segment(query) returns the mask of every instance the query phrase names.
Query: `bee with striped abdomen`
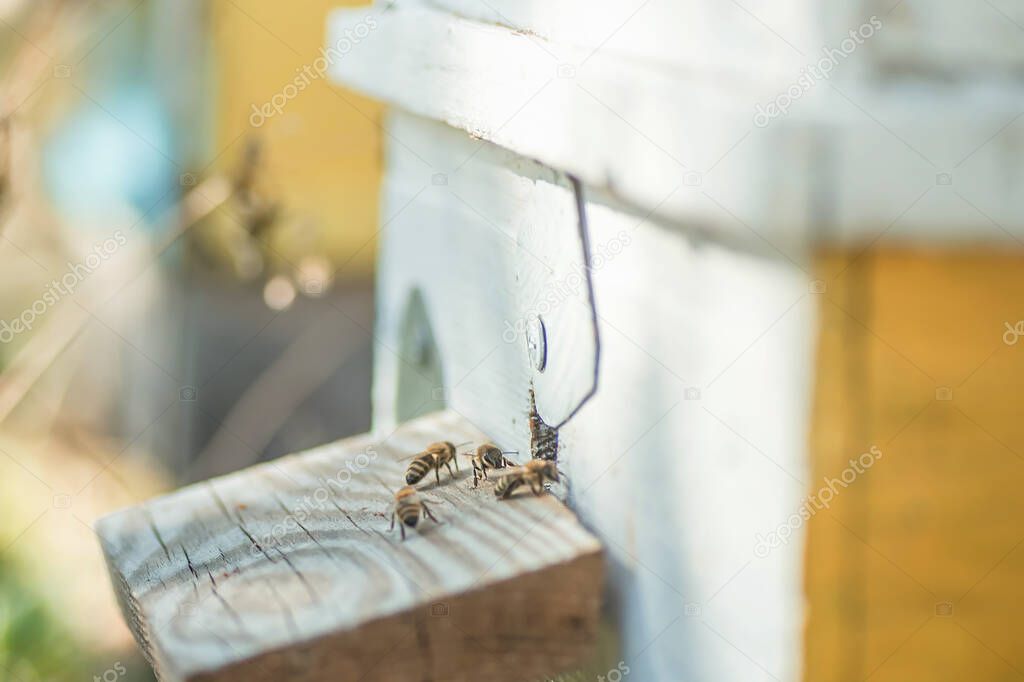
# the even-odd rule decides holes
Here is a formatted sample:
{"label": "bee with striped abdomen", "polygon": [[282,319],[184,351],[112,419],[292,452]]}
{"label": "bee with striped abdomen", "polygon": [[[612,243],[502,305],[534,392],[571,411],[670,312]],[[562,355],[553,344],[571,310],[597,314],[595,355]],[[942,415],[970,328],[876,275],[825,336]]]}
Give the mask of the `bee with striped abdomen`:
{"label": "bee with striped abdomen", "polygon": [[478,487],[478,483],[481,478],[488,479],[487,469],[503,469],[514,464],[504,456],[508,454],[518,454],[518,451],[509,451],[505,452],[492,443],[486,443],[477,448],[475,454],[465,453],[464,455],[472,458],[472,463],[474,476],[473,481],[473,488]]}
{"label": "bee with striped abdomen", "polygon": [[555,462],[548,460],[532,459],[523,466],[499,478],[494,488],[495,496],[501,499],[508,499],[517,489],[527,484],[535,496],[544,493],[544,481],[549,480],[553,482],[558,482],[561,476]]}
{"label": "bee with striped abdomen", "polygon": [[454,479],[454,474],[450,465],[454,460],[457,470],[459,469],[456,451],[457,446],[447,441],[430,443],[424,451],[415,456],[406,471],[405,481],[409,485],[413,485],[422,480],[431,469],[435,470],[436,483],[440,484],[439,470],[444,465]]}
{"label": "bee with striped abdomen", "polygon": [[425,502],[421,501],[416,490],[410,486],[405,486],[394,493],[394,506],[391,516],[391,524],[388,530],[393,532],[396,516],[399,522],[402,541],[406,538],[405,527],[415,528],[424,514],[437,524],[438,521],[431,512]]}

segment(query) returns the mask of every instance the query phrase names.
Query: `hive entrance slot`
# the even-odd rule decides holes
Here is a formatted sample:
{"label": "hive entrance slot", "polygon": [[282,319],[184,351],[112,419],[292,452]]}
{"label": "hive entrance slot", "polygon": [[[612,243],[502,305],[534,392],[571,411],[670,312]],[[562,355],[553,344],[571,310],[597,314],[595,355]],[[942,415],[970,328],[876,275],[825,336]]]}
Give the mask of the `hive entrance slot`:
{"label": "hive entrance slot", "polygon": [[[397,390],[395,413],[398,420],[402,422],[444,409],[447,404],[443,371],[434,333],[423,295],[419,289],[414,289],[410,295],[404,311],[401,329],[400,361],[398,365]],[[389,352],[382,348],[377,352]]]}

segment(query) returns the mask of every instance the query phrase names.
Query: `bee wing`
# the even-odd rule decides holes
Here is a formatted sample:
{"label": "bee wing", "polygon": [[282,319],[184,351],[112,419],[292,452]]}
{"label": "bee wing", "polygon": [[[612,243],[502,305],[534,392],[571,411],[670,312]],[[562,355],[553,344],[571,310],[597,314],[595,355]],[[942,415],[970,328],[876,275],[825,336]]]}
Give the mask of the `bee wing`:
{"label": "bee wing", "polygon": [[501,478],[516,476],[522,475],[528,471],[525,467],[518,466],[507,470],[501,474]]}

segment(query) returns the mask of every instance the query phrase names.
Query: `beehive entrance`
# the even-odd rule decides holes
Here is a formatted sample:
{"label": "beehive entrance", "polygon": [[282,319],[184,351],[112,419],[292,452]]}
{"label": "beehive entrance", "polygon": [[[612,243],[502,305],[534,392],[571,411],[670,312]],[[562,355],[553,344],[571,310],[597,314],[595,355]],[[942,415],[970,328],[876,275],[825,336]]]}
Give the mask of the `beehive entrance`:
{"label": "beehive entrance", "polygon": [[396,406],[395,411],[397,419],[402,422],[444,409],[447,405],[443,372],[435,338],[423,296],[419,289],[415,289],[410,295],[404,311],[401,329],[400,361],[398,369]]}

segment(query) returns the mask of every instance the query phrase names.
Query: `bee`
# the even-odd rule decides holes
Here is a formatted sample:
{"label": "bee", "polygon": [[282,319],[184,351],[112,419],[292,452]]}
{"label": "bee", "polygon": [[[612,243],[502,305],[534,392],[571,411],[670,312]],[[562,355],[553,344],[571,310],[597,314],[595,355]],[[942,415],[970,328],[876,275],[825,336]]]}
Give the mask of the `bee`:
{"label": "bee", "polygon": [[497,482],[494,489],[495,496],[501,499],[507,499],[520,487],[528,484],[534,495],[540,495],[544,490],[543,486],[545,479],[554,482],[558,482],[561,475],[555,462],[548,460],[532,459],[523,466],[500,477]]}
{"label": "bee", "polygon": [[473,482],[473,488],[478,487],[478,483],[481,478],[488,479],[487,469],[503,469],[514,464],[504,456],[508,454],[518,454],[518,450],[505,452],[492,443],[486,443],[477,448],[475,454],[465,453],[464,456],[471,457],[474,475]]}
{"label": "bee", "polygon": [[407,485],[413,485],[422,480],[430,469],[434,469],[437,484],[440,484],[439,470],[443,465],[448,469],[450,476],[455,477],[450,465],[454,460],[457,471],[459,467],[456,452],[457,446],[447,441],[430,443],[424,451],[415,456],[407,469],[405,478]]}
{"label": "bee", "polygon": [[426,503],[420,500],[417,491],[412,486],[405,486],[394,493],[394,506],[391,516],[391,523],[388,530],[392,532],[394,528],[396,517],[398,518],[402,541],[406,538],[405,527],[415,528],[418,524],[422,515],[429,517],[435,523],[439,523],[428,507]]}

